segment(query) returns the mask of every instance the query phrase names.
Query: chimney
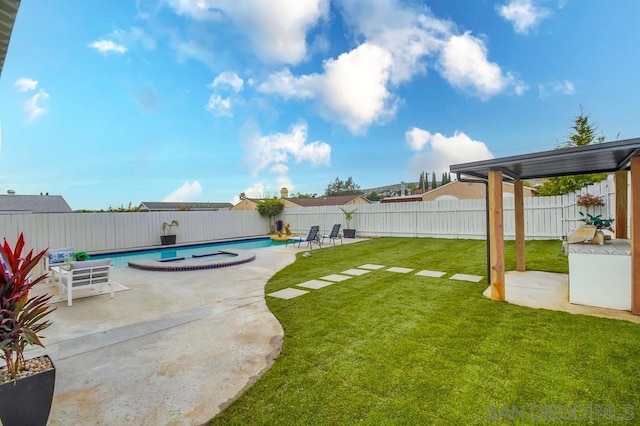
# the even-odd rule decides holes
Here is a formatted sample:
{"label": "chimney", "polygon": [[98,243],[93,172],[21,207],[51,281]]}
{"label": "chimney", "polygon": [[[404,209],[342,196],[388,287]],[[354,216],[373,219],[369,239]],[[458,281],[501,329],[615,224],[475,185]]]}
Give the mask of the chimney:
{"label": "chimney", "polygon": [[8,191],[7,189],[7,194],[10,195],[15,195],[16,191],[11,189],[9,189]]}
{"label": "chimney", "polygon": [[288,189],[286,187],[282,187],[280,192],[281,194],[281,198],[284,199],[289,197]]}
{"label": "chimney", "polygon": [[405,183],[403,180],[401,183],[401,188],[400,190],[401,194],[399,195],[404,196],[405,196]]}

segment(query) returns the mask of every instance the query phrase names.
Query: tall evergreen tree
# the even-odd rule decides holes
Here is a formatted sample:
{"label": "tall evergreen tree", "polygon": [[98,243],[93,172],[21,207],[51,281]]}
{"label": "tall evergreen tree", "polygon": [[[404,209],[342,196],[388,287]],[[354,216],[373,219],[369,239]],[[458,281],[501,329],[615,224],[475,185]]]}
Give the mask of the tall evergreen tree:
{"label": "tall evergreen tree", "polygon": [[[560,195],[578,190],[589,184],[595,183],[606,179],[607,175],[606,173],[553,177],[546,180],[538,189],[538,194],[543,196]],[[588,145],[592,143],[601,143],[605,139],[604,135],[596,136],[598,127],[596,123],[589,123],[589,116],[585,114],[582,106],[580,106],[580,114],[574,118],[574,123],[571,127],[574,131],[567,136],[567,140],[556,148],[559,149]]]}
{"label": "tall evergreen tree", "polygon": [[435,189],[437,187],[436,178],[435,172],[432,172],[432,189]]}

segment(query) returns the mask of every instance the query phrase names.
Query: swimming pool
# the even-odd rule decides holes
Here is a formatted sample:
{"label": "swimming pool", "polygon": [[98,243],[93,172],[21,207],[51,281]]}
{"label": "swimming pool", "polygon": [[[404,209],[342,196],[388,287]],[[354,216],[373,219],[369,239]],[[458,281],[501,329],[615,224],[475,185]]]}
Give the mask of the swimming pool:
{"label": "swimming pool", "polygon": [[127,267],[129,261],[149,260],[158,261],[169,260],[177,258],[190,258],[210,254],[219,250],[230,249],[235,249],[248,250],[269,247],[273,245],[270,238],[256,238],[258,239],[241,240],[211,243],[191,245],[176,247],[165,247],[124,252],[104,253],[91,255],[91,260],[107,259],[111,259],[113,266],[119,268]]}

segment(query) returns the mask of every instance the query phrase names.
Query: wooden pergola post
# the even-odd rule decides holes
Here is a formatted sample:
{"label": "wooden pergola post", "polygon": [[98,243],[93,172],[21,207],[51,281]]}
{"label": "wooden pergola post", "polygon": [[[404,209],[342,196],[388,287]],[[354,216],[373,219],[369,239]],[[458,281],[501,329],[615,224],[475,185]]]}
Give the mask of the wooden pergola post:
{"label": "wooden pergola post", "polygon": [[515,234],[516,256],[516,270],[522,272],[526,270],[525,232],[524,225],[524,206],[523,183],[520,179],[514,182],[515,224]]}
{"label": "wooden pergola post", "polygon": [[628,184],[628,173],[626,170],[623,170],[615,172],[615,192],[616,196],[615,207],[615,238],[620,239],[624,239],[628,238],[627,233],[627,220],[628,198],[627,188]]}
{"label": "wooden pergola post", "polygon": [[490,252],[491,265],[490,266],[491,299],[498,301],[505,301],[505,277],[504,252],[503,202],[502,172],[498,170],[491,170],[488,174],[489,198],[489,224]]}
{"label": "wooden pergola post", "polygon": [[632,207],[631,230],[631,312],[635,315],[640,315],[640,156],[631,157],[631,197]]}

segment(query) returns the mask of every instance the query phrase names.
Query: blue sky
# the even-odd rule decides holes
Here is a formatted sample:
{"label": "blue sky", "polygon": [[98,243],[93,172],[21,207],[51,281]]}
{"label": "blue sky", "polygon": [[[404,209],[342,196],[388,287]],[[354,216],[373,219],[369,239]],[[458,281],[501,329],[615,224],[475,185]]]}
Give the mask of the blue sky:
{"label": "blue sky", "polygon": [[293,193],[322,193],[329,182],[351,176],[363,188],[417,180],[421,171],[441,173],[451,164],[550,149],[563,140],[582,105],[608,140],[639,137],[640,61],[640,3],[636,0],[503,0],[499,1],[437,0],[139,0],[135,1],[29,0],[20,6],[0,84],[0,119],[2,135],[0,157],[0,192],[13,189],[20,194],[62,194],[73,209],[102,209],[146,201],[234,201],[241,191],[251,196],[275,195],[283,185]]}

